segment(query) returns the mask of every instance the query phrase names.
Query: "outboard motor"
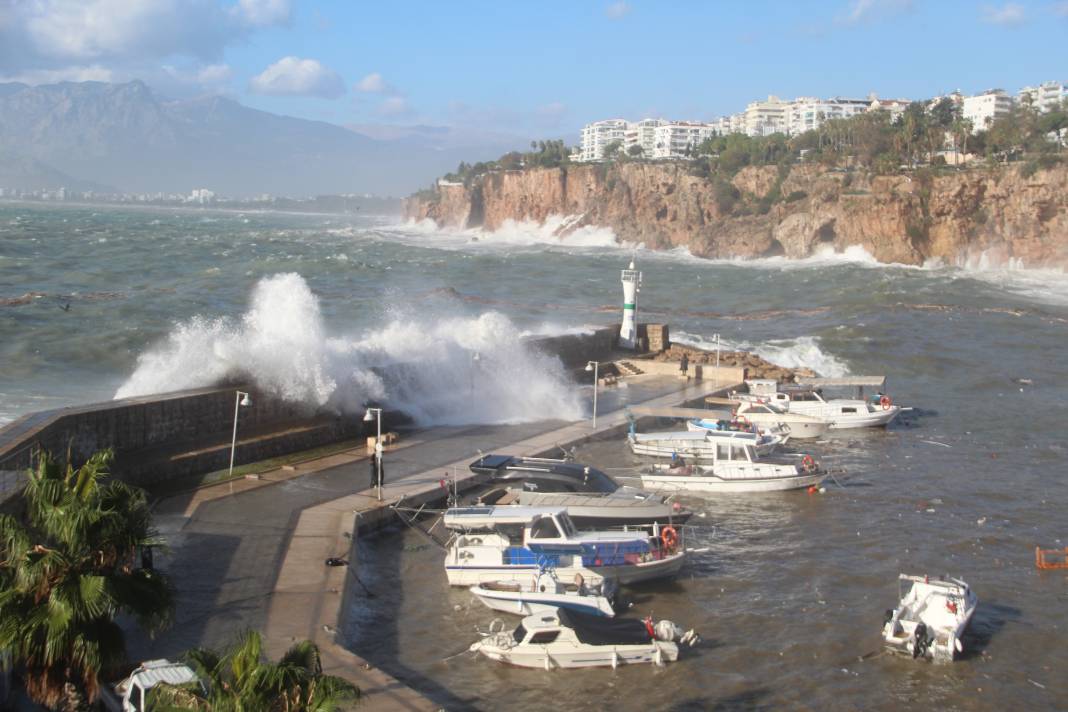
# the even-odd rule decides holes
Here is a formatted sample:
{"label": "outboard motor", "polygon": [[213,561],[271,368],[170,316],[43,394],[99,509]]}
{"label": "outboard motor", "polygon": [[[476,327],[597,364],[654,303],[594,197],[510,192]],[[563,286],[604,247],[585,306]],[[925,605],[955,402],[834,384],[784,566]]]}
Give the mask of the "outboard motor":
{"label": "outboard motor", "polygon": [[929,644],[929,640],[927,636],[928,631],[925,623],[921,622],[916,625],[914,634],[913,655],[914,659],[925,655]]}

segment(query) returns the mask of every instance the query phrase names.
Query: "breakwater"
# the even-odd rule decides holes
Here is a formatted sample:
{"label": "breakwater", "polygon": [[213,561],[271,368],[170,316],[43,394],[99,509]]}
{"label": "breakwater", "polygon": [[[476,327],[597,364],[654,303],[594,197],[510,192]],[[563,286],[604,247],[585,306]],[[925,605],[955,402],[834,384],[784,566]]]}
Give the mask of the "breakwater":
{"label": "breakwater", "polygon": [[[114,473],[127,481],[149,487],[173,479],[224,468],[228,465],[237,390],[250,392],[253,406],[240,408],[235,463],[252,462],[369,434],[371,429],[362,421],[363,412],[343,413],[310,409],[305,405],[276,398],[252,385],[232,384],[56,409],[28,414],[0,429],[0,471],[22,470],[30,466],[37,447],[57,454],[69,450],[76,461],[107,447],[116,450]],[[565,369],[578,369],[589,360],[608,360],[614,352],[619,326],[600,328],[587,333],[526,339],[526,346],[558,358]],[[386,430],[406,422],[405,413],[386,411],[382,424]]]}

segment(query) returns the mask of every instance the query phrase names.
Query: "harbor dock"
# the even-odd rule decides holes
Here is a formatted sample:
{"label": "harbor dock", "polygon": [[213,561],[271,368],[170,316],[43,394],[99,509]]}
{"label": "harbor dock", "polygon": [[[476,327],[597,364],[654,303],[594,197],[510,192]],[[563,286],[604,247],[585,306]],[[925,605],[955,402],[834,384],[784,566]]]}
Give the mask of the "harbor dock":
{"label": "harbor dock", "polygon": [[[482,451],[532,456],[559,456],[575,442],[621,434],[628,424],[627,406],[667,407],[698,402],[738,386],[742,370],[724,368],[720,373],[707,368],[702,381],[680,380],[677,376],[649,375],[628,378],[626,386],[605,389],[599,394],[597,428],[588,420],[571,423],[556,421],[510,425],[460,426],[411,430],[385,451],[385,481],[380,498],[372,486],[366,451],[363,446],[299,464],[257,473],[257,477],[214,485],[164,499],[156,507],[156,520],[172,551],[161,563],[178,584],[178,608],[174,627],[153,641],[131,637],[132,657],[173,657],[194,646],[221,646],[243,628],[263,630],[268,654],[275,658],[296,641],[310,639],[321,648],[325,672],[345,677],[360,687],[364,696],[361,706],[373,710],[432,710],[441,707],[346,648],[342,635],[346,607],[355,597],[368,595],[359,579],[358,537],[395,522],[394,504],[416,507],[441,501],[446,494],[441,482],[461,490],[475,483],[468,466]],[[326,566],[328,557],[348,560],[349,566]]]}

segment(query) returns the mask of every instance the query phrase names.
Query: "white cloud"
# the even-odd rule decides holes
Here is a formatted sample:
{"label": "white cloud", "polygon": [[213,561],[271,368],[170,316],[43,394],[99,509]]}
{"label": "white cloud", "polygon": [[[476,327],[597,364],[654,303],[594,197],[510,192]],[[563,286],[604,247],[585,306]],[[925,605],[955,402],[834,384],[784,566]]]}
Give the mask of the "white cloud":
{"label": "white cloud", "polygon": [[913,5],[912,0],[851,0],[848,4],[846,12],[841,18],[843,22],[850,24],[871,21],[880,16],[890,15],[911,10]]}
{"label": "white cloud", "polygon": [[628,14],[632,9],[629,3],[628,3],[623,0],[619,0],[610,4],[605,11],[606,16],[610,19],[619,19]]}
{"label": "white cloud", "polygon": [[313,96],[324,98],[337,98],[345,93],[344,83],[339,75],[316,60],[287,56],[277,61],[251,80],[250,85],[251,90],[260,94]]}
{"label": "white cloud", "polygon": [[229,82],[233,75],[232,68],[223,62],[222,64],[211,64],[187,70],[180,69],[170,65],[163,65],[162,69],[170,77],[182,84],[194,85],[209,89],[217,89]]}
{"label": "white cloud", "polygon": [[360,80],[354,87],[361,92],[385,94],[397,94],[398,92],[390,85],[385,81],[380,73],[376,72],[367,75]]}
{"label": "white cloud", "polygon": [[107,72],[115,77],[144,76],[159,72],[162,63],[218,65],[227,46],[244,40],[264,26],[289,21],[291,0],[0,0],[0,75],[36,77],[85,76],[103,77]]}
{"label": "white cloud", "polygon": [[11,74],[0,73],[0,82],[20,82],[31,85],[48,84],[67,81],[72,82],[98,81],[103,82],[112,82],[115,78],[113,71],[108,68],[97,65],[72,67],[57,69],[37,69],[25,70]]}
{"label": "white cloud", "polygon": [[402,96],[393,96],[384,100],[378,108],[378,113],[384,116],[391,117],[398,117],[410,115],[414,111],[406,98]]}
{"label": "white cloud", "polygon": [[1053,7],[1053,13],[1061,17],[1068,17],[1068,1],[1057,2]]}
{"label": "white cloud", "polygon": [[1006,26],[1014,26],[1022,24],[1025,20],[1025,10],[1023,6],[1017,3],[1010,2],[1000,6],[993,6],[987,5],[982,8],[982,17],[983,21],[992,24]]}
{"label": "white cloud", "polygon": [[254,26],[268,26],[289,23],[291,15],[291,5],[290,0],[239,0],[238,8],[248,23]]}

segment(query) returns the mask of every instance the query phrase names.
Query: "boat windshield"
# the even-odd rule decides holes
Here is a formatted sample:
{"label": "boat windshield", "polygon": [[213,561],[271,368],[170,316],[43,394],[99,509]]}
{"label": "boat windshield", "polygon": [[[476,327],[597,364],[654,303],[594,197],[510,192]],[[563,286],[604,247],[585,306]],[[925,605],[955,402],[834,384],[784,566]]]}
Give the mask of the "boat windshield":
{"label": "boat windshield", "polygon": [[572,520],[565,514],[563,514],[558,517],[558,524],[565,538],[570,539],[576,538],[577,534],[577,531]]}
{"label": "boat windshield", "polygon": [[513,633],[513,637],[514,641],[518,644],[522,643],[526,637],[527,633],[526,629],[523,626],[521,622],[517,627]]}
{"label": "boat windshield", "polygon": [[532,526],[530,535],[532,539],[555,539],[560,538],[560,533],[552,517],[541,517],[534,522]]}
{"label": "boat windshield", "polygon": [[606,474],[598,469],[590,467],[586,467],[583,472],[583,480],[591,490],[599,492],[609,493],[614,492],[618,489],[619,485]]}

